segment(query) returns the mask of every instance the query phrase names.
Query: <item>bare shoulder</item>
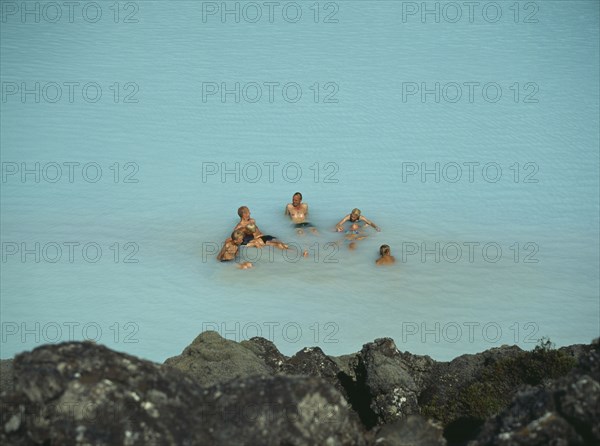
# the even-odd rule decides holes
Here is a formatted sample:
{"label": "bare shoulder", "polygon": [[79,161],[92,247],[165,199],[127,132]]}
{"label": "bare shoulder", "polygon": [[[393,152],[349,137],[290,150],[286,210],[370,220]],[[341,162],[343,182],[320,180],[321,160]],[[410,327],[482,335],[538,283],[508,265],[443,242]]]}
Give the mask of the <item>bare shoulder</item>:
{"label": "bare shoulder", "polygon": [[395,262],[395,258],[392,256],[383,256],[385,257],[381,257],[375,261],[376,265],[383,265],[394,264]]}

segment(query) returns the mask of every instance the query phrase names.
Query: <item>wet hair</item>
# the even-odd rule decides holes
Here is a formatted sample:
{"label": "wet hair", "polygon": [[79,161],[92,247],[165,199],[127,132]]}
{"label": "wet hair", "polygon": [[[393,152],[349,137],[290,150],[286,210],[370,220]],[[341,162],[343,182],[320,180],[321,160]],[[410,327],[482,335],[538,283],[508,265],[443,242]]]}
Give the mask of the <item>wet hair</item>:
{"label": "wet hair", "polygon": [[251,224],[246,225],[245,228],[248,232],[252,233],[256,232],[256,225],[251,223]]}
{"label": "wet hair", "polygon": [[244,235],[243,231],[239,230],[234,230],[231,235],[231,239],[234,240],[238,238],[243,238],[244,236]]}
{"label": "wet hair", "polygon": [[247,206],[241,206],[240,208],[239,206],[237,213],[238,211],[238,215],[241,219],[242,218],[243,212],[243,211],[248,210],[249,210]]}
{"label": "wet hair", "polygon": [[293,194],[293,198],[295,196],[299,196],[302,201],[302,197],[303,198],[301,193],[299,192],[297,192]]}
{"label": "wet hair", "polygon": [[390,249],[389,245],[383,244],[385,245],[381,245],[380,250],[380,254],[381,256],[390,255]]}

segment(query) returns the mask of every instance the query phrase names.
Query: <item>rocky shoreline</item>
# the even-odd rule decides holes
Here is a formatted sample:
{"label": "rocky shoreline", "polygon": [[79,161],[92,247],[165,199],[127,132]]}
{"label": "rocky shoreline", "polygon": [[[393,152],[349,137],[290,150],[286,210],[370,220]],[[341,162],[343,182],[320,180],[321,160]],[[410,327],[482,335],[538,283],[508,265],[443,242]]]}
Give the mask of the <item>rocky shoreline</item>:
{"label": "rocky shoreline", "polygon": [[392,338],[384,338],[365,344],[359,353],[336,357],[327,355],[318,347],[303,349],[290,358],[280,353],[272,342],[260,337],[239,343],[221,338],[217,332],[203,332],[181,354],[158,364],[84,341],[42,346],[0,363],[0,403],[2,407],[1,444],[12,445],[320,445],[432,445],[600,445],[600,342],[554,349],[547,343],[526,352],[515,346],[504,346],[473,355],[461,355],[448,363],[398,350]]}

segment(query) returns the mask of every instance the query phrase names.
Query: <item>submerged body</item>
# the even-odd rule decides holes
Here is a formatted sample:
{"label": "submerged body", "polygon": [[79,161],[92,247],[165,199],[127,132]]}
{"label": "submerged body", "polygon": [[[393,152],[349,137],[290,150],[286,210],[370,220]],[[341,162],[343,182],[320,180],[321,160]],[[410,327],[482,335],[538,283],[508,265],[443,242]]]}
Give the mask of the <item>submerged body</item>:
{"label": "submerged body", "polygon": [[276,237],[269,235],[264,235],[257,226],[255,220],[251,216],[249,208],[245,206],[243,206],[238,209],[238,214],[240,218],[240,222],[235,226],[234,231],[237,230],[242,231],[243,235],[243,239],[241,245],[246,246],[260,248],[264,247],[265,245],[272,246],[282,249],[288,249],[288,245],[276,239]]}
{"label": "submerged body", "polygon": [[391,255],[391,251],[389,246],[387,245],[381,245],[380,250],[380,258],[375,261],[376,265],[387,265],[395,263],[395,258]]}
{"label": "submerged body", "polygon": [[285,208],[284,215],[289,215],[299,235],[304,235],[304,228],[310,228],[311,232],[317,233],[317,229],[307,220],[308,216],[308,204],[302,202],[302,195],[300,192],[296,192],[293,196],[292,203],[288,203]]}
{"label": "submerged body", "polygon": [[288,249],[288,245],[278,240],[274,236],[266,235],[262,235],[258,229],[255,224],[249,224],[244,228],[246,232],[244,238],[245,244],[249,247],[263,248],[265,246],[273,246],[283,250]]}
{"label": "submerged body", "polygon": [[379,232],[382,229],[373,222],[368,219],[362,215],[360,209],[354,208],[352,211],[336,224],[336,229],[339,233],[343,231],[343,225],[348,221],[354,224],[354,223],[363,222],[367,225],[371,226]]}
{"label": "submerged body", "polygon": [[232,233],[230,238],[226,239],[223,246],[221,250],[217,256],[217,260],[222,262],[231,261],[235,259],[239,251],[239,247],[243,241],[243,232],[235,229]]}

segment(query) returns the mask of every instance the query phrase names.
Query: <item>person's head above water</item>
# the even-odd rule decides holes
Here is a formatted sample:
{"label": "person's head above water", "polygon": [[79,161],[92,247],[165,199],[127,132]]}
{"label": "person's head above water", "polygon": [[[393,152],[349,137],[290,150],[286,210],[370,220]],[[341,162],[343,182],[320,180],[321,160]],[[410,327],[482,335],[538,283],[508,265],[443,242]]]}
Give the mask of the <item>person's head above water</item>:
{"label": "person's head above water", "polygon": [[301,204],[302,200],[302,195],[300,192],[296,192],[293,196],[292,201],[293,206],[298,206]]}
{"label": "person's head above water", "polygon": [[389,245],[383,244],[385,245],[381,245],[380,250],[380,254],[381,256],[385,256],[390,255],[391,251]]}
{"label": "person's head above water", "polygon": [[248,207],[246,206],[242,206],[238,208],[238,215],[240,218],[244,218],[244,215],[247,211],[248,215],[250,212]]}
{"label": "person's head above water", "polygon": [[231,238],[235,244],[241,244],[243,241],[244,236],[244,232],[240,230],[234,230],[231,235]]}
{"label": "person's head above water", "polygon": [[351,230],[353,231],[357,231],[361,228],[360,227],[357,223],[353,223],[350,227]]}
{"label": "person's head above water", "polygon": [[360,217],[361,215],[361,211],[357,208],[355,208],[351,211],[350,216],[350,221],[355,222],[353,221],[357,221]]}
{"label": "person's head above water", "polygon": [[250,233],[255,233],[256,231],[256,225],[254,224],[249,224],[245,226],[245,229]]}

